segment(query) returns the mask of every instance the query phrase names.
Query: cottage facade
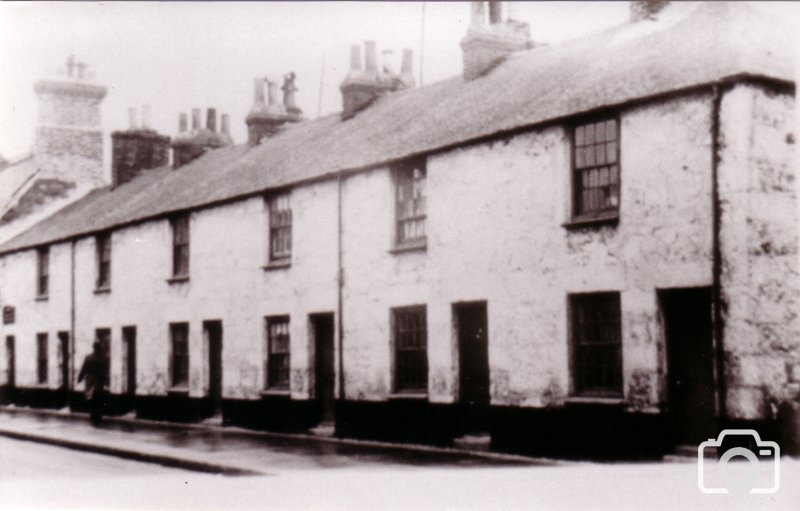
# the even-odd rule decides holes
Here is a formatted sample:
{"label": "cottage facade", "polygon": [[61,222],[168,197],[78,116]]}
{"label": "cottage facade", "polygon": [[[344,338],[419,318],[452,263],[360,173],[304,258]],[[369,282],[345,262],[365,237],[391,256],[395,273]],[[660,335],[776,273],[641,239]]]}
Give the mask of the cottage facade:
{"label": "cottage facade", "polygon": [[[113,187],[100,189],[0,247],[0,303],[7,313],[0,331],[5,344],[0,363],[5,399],[19,404],[82,407],[75,369],[97,339],[106,344],[110,363],[108,411],[183,422],[217,416],[225,423],[277,430],[303,430],[332,421],[337,435],[449,444],[465,434],[487,433],[494,449],[560,456],[652,456],[708,438],[727,425],[748,425],[775,437],[778,409],[800,392],[800,349],[797,193],[793,166],[795,89],[780,38],[746,45],[725,37],[745,23],[766,34],[769,22],[743,4],[713,3],[640,11],[632,23],[561,47],[539,47],[527,41],[526,28],[474,2],[472,26],[463,46],[469,75],[417,89],[406,81],[376,74],[368,47],[363,71],[357,58],[342,92],[357,90],[344,114],[307,122],[279,107],[270,91],[270,112],[257,103],[247,123],[258,128],[247,146],[222,147],[175,168],[156,168]],[[675,59],[654,58],[669,49]]]}

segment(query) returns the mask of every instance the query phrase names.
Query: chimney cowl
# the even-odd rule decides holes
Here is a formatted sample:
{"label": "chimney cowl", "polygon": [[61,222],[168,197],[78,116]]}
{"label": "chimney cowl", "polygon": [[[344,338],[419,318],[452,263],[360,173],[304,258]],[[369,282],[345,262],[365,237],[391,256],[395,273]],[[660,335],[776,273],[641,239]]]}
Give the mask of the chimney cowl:
{"label": "chimney cowl", "polygon": [[[298,89],[294,83],[296,75],[292,72],[285,75],[283,86],[279,88],[278,83],[267,78],[259,78],[255,80],[255,93],[254,104],[245,120],[248,128],[248,144],[252,146],[258,145],[263,138],[275,135],[287,124],[302,121],[302,110],[296,105],[295,94]],[[266,103],[264,100],[264,84],[267,84],[267,92]],[[283,91],[283,102],[279,97],[279,89]]]}

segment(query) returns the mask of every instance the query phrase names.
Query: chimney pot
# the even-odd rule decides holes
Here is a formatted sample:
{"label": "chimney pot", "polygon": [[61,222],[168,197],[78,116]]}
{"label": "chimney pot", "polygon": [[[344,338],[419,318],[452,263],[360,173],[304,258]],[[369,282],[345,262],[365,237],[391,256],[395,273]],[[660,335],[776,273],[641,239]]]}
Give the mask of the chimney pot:
{"label": "chimney pot", "polygon": [[187,131],[188,125],[188,117],[186,113],[180,113],[179,116],[179,132],[183,133]]}
{"label": "chimney pot", "polygon": [[489,0],[489,20],[490,24],[495,24],[502,23],[502,3],[498,0]]}
{"label": "chimney pot", "polygon": [[139,128],[138,123],[138,113],[136,108],[128,108],[129,124],[129,130],[135,130]]}
{"label": "chimney pot", "polygon": [[150,128],[150,105],[143,105],[141,109],[141,125],[142,129],[149,130]]}
{"label": "chimney pot", "polygon": [[413,74],[413,51],[410,49],[404,49],[402,61],[401,74],[405,75],[409,75]]}
{"label": "chimney pot", "polygon": [[377,64],[376,45],[375,41],[367,41],[364,43],[365,55],[365,71],[370,74],[377,74]]}
{"label": "chimney pot", "polygon": [[267,80],[268,92],[268,105],[271,106],[279,104],[278,97],[278,87],[277,83],[269,80]]}
{"label": "chimney pot", "polygon": [[226,135],[230,135],[229,128],[229,115],[227,114],[222,114],[221,117],[221,132]]}
{"label": "chimney pot", "polygon": [[197,131],[201,129],[201,110],[198,108],[192,108],[192,130]]}
{"label": "chimney pot", "polygon": [[207,108],[207,115],[206,128],[212,132],[216,132],[216,112],[215,108]]}
{"label": "chimney pot", "polygon": [[351,64],[350,69],[354,72],[361,71],[361,49],[359,45],[352,45],[351,48],[350,62]]}
{"label": "chimney pot", "polygon": [[265,100],[264,95],[264,82],[263,78],[254,78],[254,102],[258,104],[263,104]]}

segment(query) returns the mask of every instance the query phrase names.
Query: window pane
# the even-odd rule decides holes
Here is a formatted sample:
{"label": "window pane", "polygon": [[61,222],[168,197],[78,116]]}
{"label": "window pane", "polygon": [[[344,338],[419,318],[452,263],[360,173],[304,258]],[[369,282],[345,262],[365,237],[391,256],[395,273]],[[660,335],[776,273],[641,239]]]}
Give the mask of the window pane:
{"label": "window pane", "polygon": [[597,294],[572,296],[571,303],[573,322],[573,334],[575,365],[575,383],[577,392],[597,392],[617,395],[621,394],[622,369],[621,364],[621,349],[619,293],[599,293]]}
{"label": "window pane", "polygon": [[606,140],[610,141],[617,140],[617,121],[614,119],[606,121]]}
{"label": "window pane", "polygon": [[615,163],[617,160],[617,142],[610,142],[606,144],[606,161],[609,163]]}
{"label": "window pane", "polygon": [[585,144],[585,128],[582,126],[576,128],[575,135],[575,142],[577,146],[581,146]]}
{"label": "window pane", "polygon": [[605,142],[606,140],[605,126],[605,122],[600,122],[595,125],[595,142],[599,144]]}
{"label": "window pane", "polygon": [[594,124],[590,124],[585,126],[586,132],[586,144],[594,144],[595,142],[595,128]]}
{"label": "window pane", "polygon": [[606,149],[604,144],[598,145],[594,147],[595,153],[595,160],[597,165],[602,165],[606,163]]}

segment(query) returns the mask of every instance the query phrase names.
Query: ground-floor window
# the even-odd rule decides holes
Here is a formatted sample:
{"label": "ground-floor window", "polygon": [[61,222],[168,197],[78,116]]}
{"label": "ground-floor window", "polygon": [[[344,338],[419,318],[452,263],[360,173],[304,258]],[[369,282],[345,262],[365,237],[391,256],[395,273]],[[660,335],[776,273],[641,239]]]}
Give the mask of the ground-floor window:
{"label": "ground-floor window", "polygon": [[48,379],[48,333],[37,333],[37,384],[46,384]]}
{"label": "ground-floor window", "polygon": [[620,324],[620,295],[616,292],[605,292],[601,293],[570,295],[570,307],[572,319],[572,362],[574,389],[576,394],[620,397],[622,393],[621,331]]}
{"label": "ground-floor window", "polygon": [[392,310],[392,325],[395,367],[395,379],[394,384],[395,392],[427,392],[428,382],[427,333],[426,306],[417,306],[397,308]]}
{"label": "ground-floor window", "polygon": [[289,316],[266,317],[267,343],[266,378],[265,386],[267,389],[286,390],[290,389],[290,345]]}
{"label": "ground-floor window", "polygon": [[188,339],[189,327],[188,323],[174,323],[170,325],[171,347],[171,385],[174,387],[183,387],[188,386],[189,376],[189,354]]}

